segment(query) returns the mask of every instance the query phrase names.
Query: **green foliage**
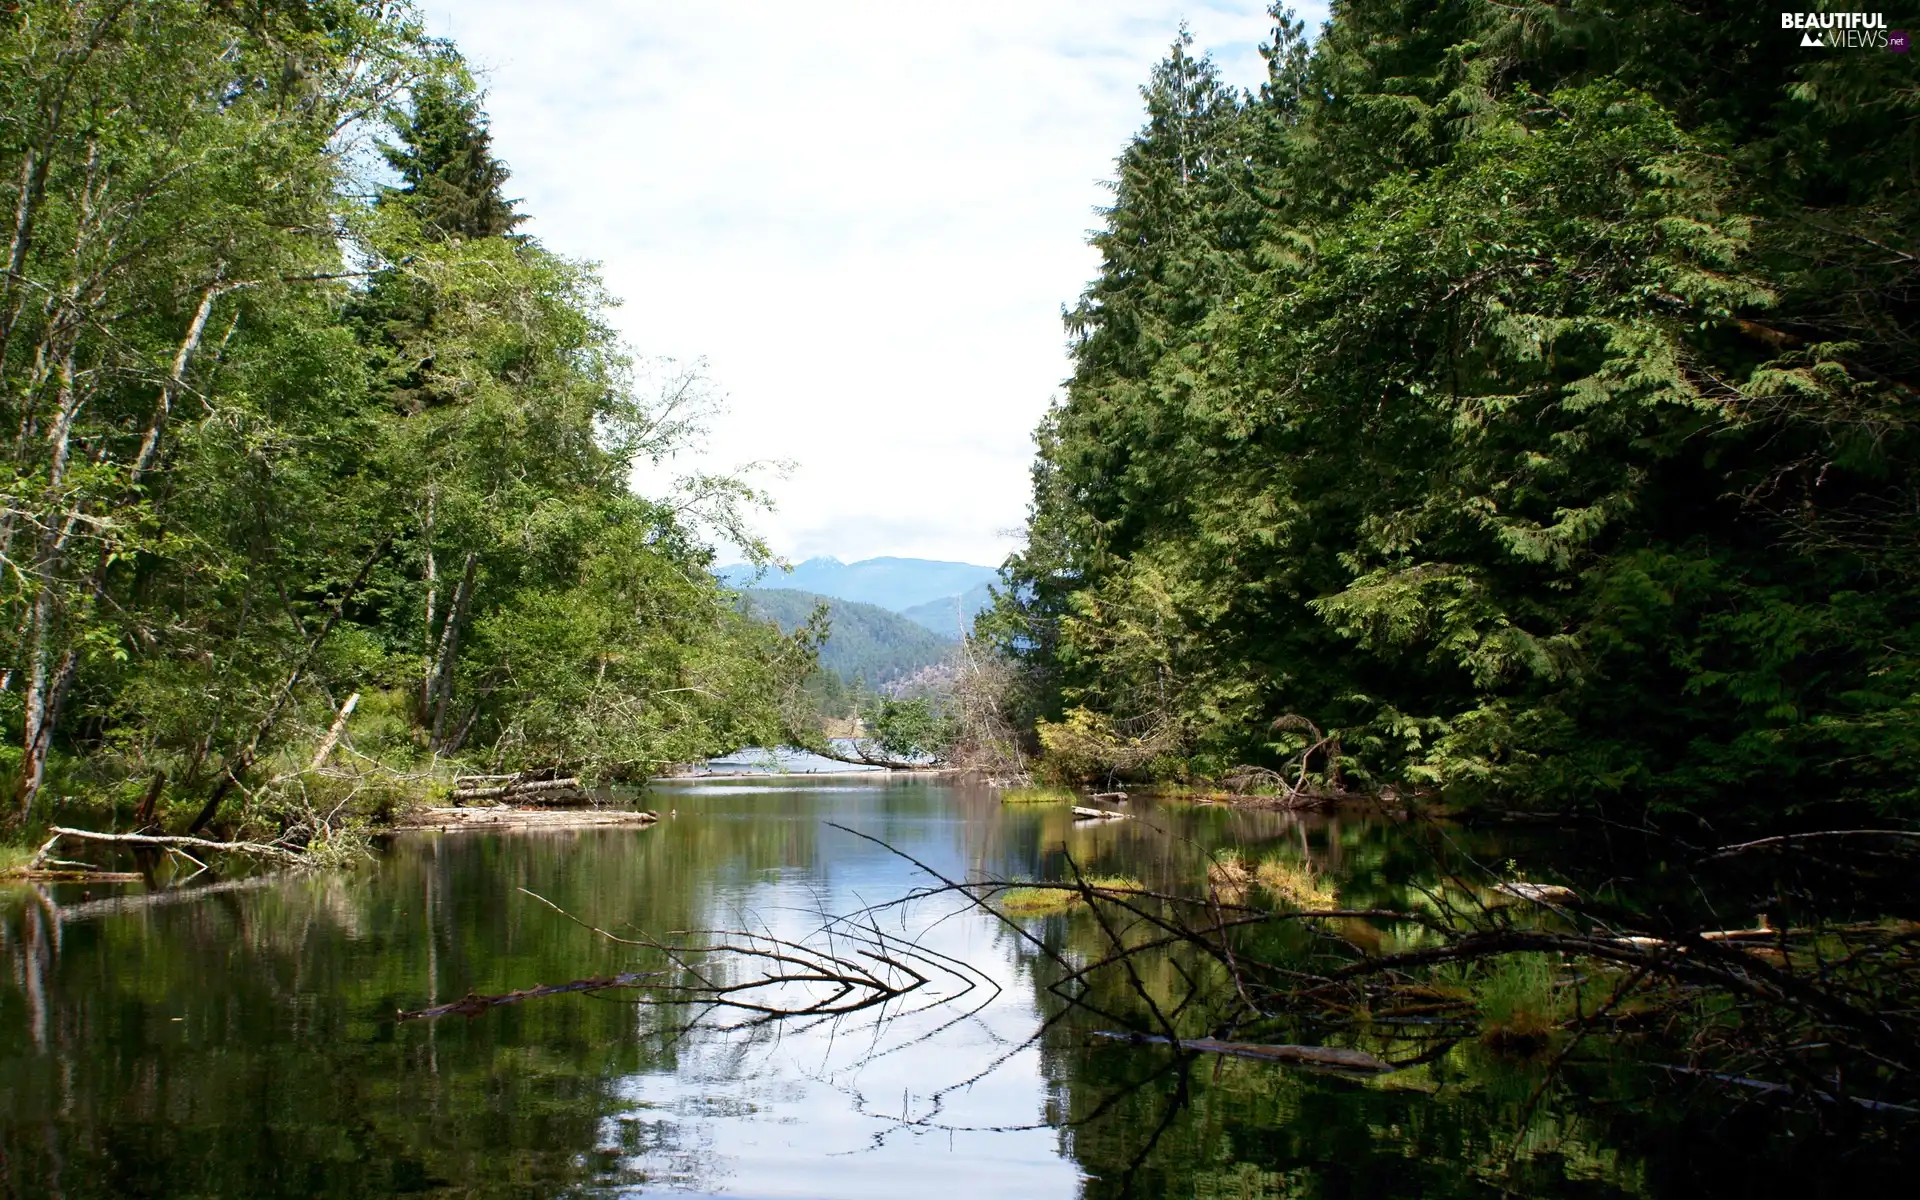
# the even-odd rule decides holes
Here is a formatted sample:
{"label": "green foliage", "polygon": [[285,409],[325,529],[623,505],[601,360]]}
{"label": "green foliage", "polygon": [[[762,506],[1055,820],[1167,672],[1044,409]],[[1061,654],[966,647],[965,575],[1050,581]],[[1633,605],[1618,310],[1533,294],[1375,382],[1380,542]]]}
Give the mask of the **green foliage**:
{"label": "green foliage", "polygon": [[[19,5],[0,26],[0,79],[0,200],[13,215],[13,273],[0,286],[0,401],[17,436],[2,474],[0,723],[14,747],[15,811],[27,815],[58,764],[81,790],[116,793],[166,771],[162,806],[242,790],[267,825],[299,826],[318,775],[307,762],[347,694],[364,696],[332,769],[367,774],[348,789],[369,812],[390,804],[382,781],[450,758],[484,768],[555,767],[602,777],[643,776],[660,763],[779,740],[819,638],[812,628],[788,636],[740,616],[710,573],[713,555],[692,523],[702,517],[751,543],[737,517],[754,490],[738,479],[706,478],[659,500],[630,492],[634,464],[664,458],[699,433],[699,378],[681,371],[650,391],[605,319],[611,302],[592,270],[520,237],[475,91],[456,55],[403,6],[48,3]],[[383,127],[402,187],[380,188],[348,152]]]}
{"label": "green foliage", "polygon": [[1310,862],[1290,854],[1279,854],[1263,859],[1253,871],[1254,880],[1275,900],[1299,909],[1323,909],[1333,907],[1338,899],[1338,886]]}
{"label": "green foliage", "polygon": [[24,869],[36,855],[38,847],[34,845],[6,843],[0,842],[0,879]]}
{"label": "green foliage", "polygon": [[880,695],[862,713],[868,737],[891,759],[906,760],[921,758],[943,759],[947,757],[958,735],[957,722],[930,699],[922,697],[903,699]]}
{"label": "green foliage", "polygon": [[1539,954],[1514,954],[1498,959],[1474,982],[1474,995],[1481,1018],[1484,1039],[1496,1050],[1517,1053],[1532,1053],[1543,1047],[1570,1004],[1560,985],[1560,969],[1557,957]]}
{"label": "green foliage", "polygon": [[1368,0],[1343,6],[1309,55],[1285,10],[1276,10],[1270,81],[1257,97],[1232,94],[1181,39],[1145,89],[1147,122],[1122,156],[1097,279],[1068,320],[1077,363],[1064,400],[1041,423],[1028,540],[984,629],[1027,667],[1039,736],[1061,777],[1180,775],[1299,761],[1304,726],[1332,739],[1308,764],[1322,780],[1448,791],[1461,798],[1771,812],[1840,798],[1910,812],[1920,751],[1913,396],[1915,263],[1893,230],[1913,227],[1916,193],[1896,158],[1914,141],[1913,89],[1896,86],[1885,55],[1799,55],[1765,23],[1723,22],[1653,2],[1408,7]]}

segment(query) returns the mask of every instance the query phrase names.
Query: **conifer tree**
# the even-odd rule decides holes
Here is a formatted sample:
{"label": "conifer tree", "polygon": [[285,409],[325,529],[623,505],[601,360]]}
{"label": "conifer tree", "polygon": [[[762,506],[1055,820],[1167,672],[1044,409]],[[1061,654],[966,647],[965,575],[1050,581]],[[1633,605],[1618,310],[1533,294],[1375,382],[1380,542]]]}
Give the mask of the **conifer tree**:
{"label": "conifer tree", "polygon": [[456,62],[445,72],[426,77],[414,86],[410,113],[391,121],[399,144],[381,146],[383,155],[404,181],[388,195],[404,197],[412,205],[427,236],[437,239],[474,239],[507,235],[528,218],[514,211],[514,201],[505,197],[502,190],[511,173],[503,162],[493,156],[487,119],[461,65]]}

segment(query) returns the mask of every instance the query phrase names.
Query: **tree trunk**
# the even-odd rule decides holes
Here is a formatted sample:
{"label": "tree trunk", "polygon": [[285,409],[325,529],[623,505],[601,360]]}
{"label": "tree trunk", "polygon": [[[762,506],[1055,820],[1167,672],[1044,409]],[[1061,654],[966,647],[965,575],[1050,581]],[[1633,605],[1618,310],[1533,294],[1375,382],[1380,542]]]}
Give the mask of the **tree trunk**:
{"label": "tree trunk", "polygon": [[360,697],[360,693],[354,691],[342,705],[336,718],[309,765],[308,771],[318,770],[325,764],[343,734],[349,719]]}
{"label": "tree trunk", "polygon": [[419,719],[424,722],[431,705],[434,679],[435,660],[432,649],[437,600],[437,567],[433,546],[435,495],[429,488],[422,529],[425,552],[425,581],[427,585],[424,606],[423,647],[427,652],[423,655],[422,684],[418,707]]}
{"label": "tree trunk", "polygon": [[435,683],[436,698],[433,708],[433,721],[429,746],[437,752],[441,748],[446,716],[451,697],[453,669],[457,656],[459,633],[470,600],[477,563],[477,552],[468,552],[461,580],[443,631]]}
{"label": "tree trunk", "polygon": [[[16,794],[23,820],[29,816],[45,777],[45,762],[63,702],[79,665],[76,651],[67,650],[58,669],[48,672],[58,615],[56,583],[67,542],[82,515],[78,503],[70,508],[54,534],[51,513],[38,564],[39,586],[31,614],[32,669],[24,702],[23,760]],[[128,488],[135,487],[152,464],[171,406],[202,339],[215,300],[231,287],[214,283],[205,290],[179,346],[139,449],[129,468]],[[72,426],[85,397],[76,384],[73,342],[69,341],[61,358],[59,400],[54,425],[48,433],[51,451],[48,491],[57,498],[69,462]],[[104,545],[86,587],[87,594],[97,600],[103,593],[112,550]]]}
{"label": "tree trunk", "polygon": [[156,770],[154,777],[136,810],[134,820],[135,830],[143,830],[153,824],[155,810],[168,778],[165,769]]}

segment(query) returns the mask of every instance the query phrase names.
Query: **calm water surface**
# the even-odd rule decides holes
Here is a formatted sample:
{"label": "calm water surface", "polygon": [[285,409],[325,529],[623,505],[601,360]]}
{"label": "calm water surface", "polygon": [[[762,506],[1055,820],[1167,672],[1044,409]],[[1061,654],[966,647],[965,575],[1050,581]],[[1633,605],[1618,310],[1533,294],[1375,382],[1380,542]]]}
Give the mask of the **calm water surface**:
{"label": "calm water surface", "polygon": [[[1092,1039],[1110,1020],[1064,1008],[1044,990],[1054,967],[995,919],[939,899],[887,911],[888,929],[972,966],[977,983],[832,1021],[724,1028],[739,1018],[638,1005],[616,993],[558,996],[435,1021],[395,1021],[396,1011],[644,966],[647,954],[587,931],[526,892],[620,935],[731,927],[802,938],[832,914],[899,896],[930,880],[907,860],[829,823],[868,833],[949,876],[1063,877],[1066,861],[1169,889],[1196,885],[1211,846],[1302,855],[1338,879],[1349,903],[1388,903],[1420,878],[1422,854],[1384,825],[1192,806],[1146,808],[1140,820],[1073,827],[1064,810],[1000,805],[993,792],[925,780],[851,778],[694,780],[657,787],[645,803],[671,815],[652,828],[401,836],[365,870],[225,887],[188,902],[156,905],[105,887],[0,890],[0,1187],[3,1196],[545,1196],[674,1193],[753,1197],[1110,1196],[1216,1197],[1685,1194],[1707,1173],[1730,1185],[1751,1169],[1679,1117],[1612,1105],[1608,1072],[1589,1073],[1577,1103],[1535,1097],[1538,1070],[1462,1046],[1430,1066],[1368,1083],[1239,1060],[1197,1059],[1184,1071],[1168,1051]],[[1083,916],[1050,915],[1026,927],[1071,959],[1098,950]]]}

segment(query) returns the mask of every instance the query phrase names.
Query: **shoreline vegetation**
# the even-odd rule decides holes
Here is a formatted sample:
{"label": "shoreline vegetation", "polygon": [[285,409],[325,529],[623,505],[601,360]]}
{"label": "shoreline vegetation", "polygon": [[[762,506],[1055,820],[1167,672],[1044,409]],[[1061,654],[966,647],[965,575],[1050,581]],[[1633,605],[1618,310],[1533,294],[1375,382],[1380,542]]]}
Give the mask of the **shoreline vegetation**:
{"label": "shoreline vegetation", "polygon": [[569,776],[595,787],[628,783],[744,745],[800,740],[824,619],[784,632],[744,613],[714,575],[716,544],[732,544],[756,567],[772,560],[747,523],[767,499],[750,477],[694,473],[639,495],[634,473],[697,447],[721,401],[699,365],[637,358],[612,332],[609,297],[590,265],[560,257],[524,233],[472,74],[408,4],[215,6],[34,0],[0,18],[0,53],[10,85],[0,103],[0,201],[12,216],[0,305],[0,399],[12,437],[0,491],[0,732],[0,841],[38,846],[47,828],[95,822],[147,836],[231,838],[348,862],[394,813],[477,775]]}

